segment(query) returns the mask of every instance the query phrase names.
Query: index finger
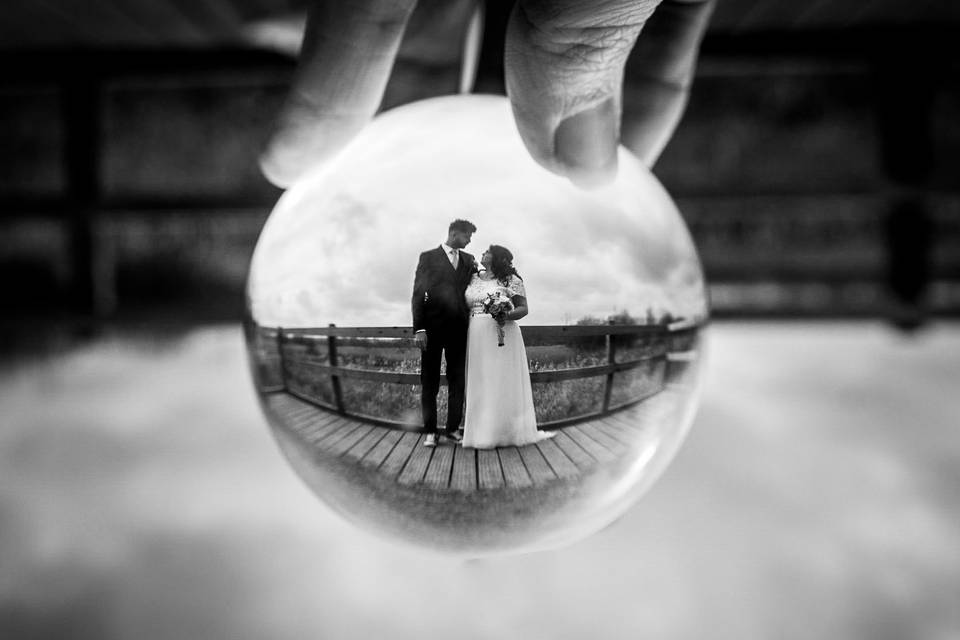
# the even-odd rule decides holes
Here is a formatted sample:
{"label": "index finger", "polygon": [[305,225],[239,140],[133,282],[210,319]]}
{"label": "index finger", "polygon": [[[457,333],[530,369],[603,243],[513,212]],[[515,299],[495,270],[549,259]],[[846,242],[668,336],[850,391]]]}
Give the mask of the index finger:
{"label": "index finger", "polygon": [[308,15],[301,52],[290,93],[277,121],[273,135],[260,159],[261,169],[268,179],[279,186],[287,187],[311,166],[321,163],[347,143],[372,117],[380,103],[407,22],[416,4],[416,0],[315,0],[308,7]]}

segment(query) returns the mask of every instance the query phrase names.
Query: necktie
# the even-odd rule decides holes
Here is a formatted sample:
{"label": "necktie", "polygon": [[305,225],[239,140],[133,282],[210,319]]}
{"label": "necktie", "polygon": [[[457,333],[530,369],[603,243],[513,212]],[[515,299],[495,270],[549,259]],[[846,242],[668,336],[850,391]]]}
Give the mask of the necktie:
{"label": "necktie", "polygon": [[451,259],[451,263],[456,270],[458,268],[459,260],[459,252],[455,249],[451,249],[450,253]]}

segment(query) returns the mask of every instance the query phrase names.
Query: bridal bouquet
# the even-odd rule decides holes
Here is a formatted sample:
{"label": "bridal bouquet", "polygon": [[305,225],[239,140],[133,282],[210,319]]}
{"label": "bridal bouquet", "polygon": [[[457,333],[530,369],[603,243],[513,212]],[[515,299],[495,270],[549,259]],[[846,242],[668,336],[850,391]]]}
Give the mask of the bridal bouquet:
{"label": "bridal bouquet", "polygon": [[514,305],[505,291],[499,289],[495,291],[487,294],[483,302],[483,307],[484,311],[493,317],[497,324],[498,346],[504,346],[504,326],[507,320],[506,315],[509,311],[513,310]]}

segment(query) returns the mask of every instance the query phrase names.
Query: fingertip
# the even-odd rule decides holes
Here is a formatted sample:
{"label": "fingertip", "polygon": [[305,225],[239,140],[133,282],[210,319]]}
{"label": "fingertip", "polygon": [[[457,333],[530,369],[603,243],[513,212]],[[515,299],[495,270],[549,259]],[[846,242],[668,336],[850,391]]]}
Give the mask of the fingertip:
{"label": "fingertip", "polygon": [[309,142],[314,137],[308,124],[303,121],[310,110],[296,106],[294,99],[289,99],[279,117],[272,132],[258,159],[261,172],[272,184],[285,189],[290,187],[306,169],[306,165],[312,155]]}
{"label": "fingertip", "polygon": [[272,143],[268,143],[267,147],[262,151],[258,158],[258,165],[263,176],[273,185],[283,189],[289,188],[299,175],[293,168],[284,164],[282,158],[278,158],[276,151],[272,147]]}
{"label": "fingertip", "polygon": [[589,188],[601,186],[612,181],[617,172],[617,152],[619,145],[619,110],[615,99],[610,97],[596,105],[568,116],[561,121],[554,134],[554,153],[557,165],[561,167],[562,173],[578,186]]}
{"label": "fingertip", "polygon": [[307,109],[290,109],[280,118],[280,122],[258,159],[262,173],[273,184],[282,188],[288,188],[308,172],[328,162],[342,151],[367,123],[369,118],[359,114],[335,116]]}
{"label": "fingertip", "polygon": [[559,120],[558,124],[551,130],[546,117],[525,117],[514,104],[515,120],[522,140],[529,154],[543,168],[559,176],[566,178],[582,189],[595,189],[611,183],[616,177],[618,168],[619,132],[619,110],[615,99],[611,98],[596,106],[583,110]]}

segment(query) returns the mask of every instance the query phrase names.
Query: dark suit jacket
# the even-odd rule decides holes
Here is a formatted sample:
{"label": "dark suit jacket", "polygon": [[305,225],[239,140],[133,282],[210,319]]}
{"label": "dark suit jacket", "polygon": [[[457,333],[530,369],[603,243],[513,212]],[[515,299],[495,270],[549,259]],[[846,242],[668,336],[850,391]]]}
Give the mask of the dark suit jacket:
{"label": "dark suit jacket", "polygon": [[469,309],[466,303],[464,294],[472,276],[477,271],[476,262],[473,256],[461,250],[458,268],[454,269],[442,246],[420,254],[415,277],[412,298],[413,330],[442,328],[451,325],[466,325],[469,317]]}

